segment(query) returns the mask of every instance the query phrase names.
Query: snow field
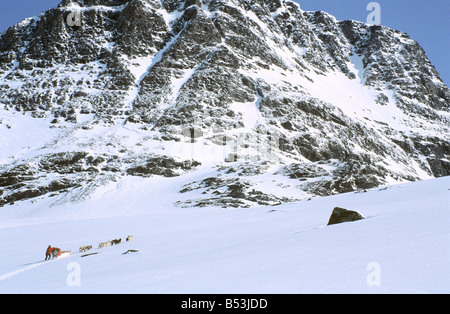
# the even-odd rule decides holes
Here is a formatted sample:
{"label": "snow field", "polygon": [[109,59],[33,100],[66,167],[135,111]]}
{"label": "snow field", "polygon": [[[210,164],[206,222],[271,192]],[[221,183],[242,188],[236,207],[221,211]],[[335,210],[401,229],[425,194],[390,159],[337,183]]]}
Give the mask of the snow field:
{"label": "snow field", "polygon": [[[450,285],[450,251],[448,177],[371,190],[366,193],[351,193],[271,207],[256,207],[251,209],[177,208],[170,205],[176,186],[183,183],[181,178],[125,178],[83,203],[69,204],[48,208],[48,200],[4,207],[0,216],[0,276],[0,293],[290,293],[448,293]],[[80,245],[92,245],[96,248],[98,243],[121,237],[123,242],[132,233],[134,241],[87,252],[100,254],[84,257],[79,254],[41,264],[46,249],[49,244],[77,253]],[[365,220],[325,227],[334,206],[358,210],[365,216]],[[69,285],[74,272],[73,265],[79,265],[79,285]],[[121,255],[131,249],[140,251]]]}

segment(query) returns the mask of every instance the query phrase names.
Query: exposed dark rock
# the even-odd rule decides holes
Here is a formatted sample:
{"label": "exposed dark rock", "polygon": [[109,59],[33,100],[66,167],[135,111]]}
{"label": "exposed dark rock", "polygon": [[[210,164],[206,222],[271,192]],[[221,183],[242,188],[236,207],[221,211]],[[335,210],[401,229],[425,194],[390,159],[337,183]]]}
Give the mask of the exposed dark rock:
{"label": "exposed dark rock", "polygon": [[[165,156],[159,156],[151,157],[143,156],[125,159],[121,160],[118,156],[102,155],[98,156],[83,152],[67,152],[40,156],[26,164],[19,165],[9,170],[0,173],[0,207],[9,203],[34,198],[45,195],[66,192],[70,189],[84,186],[121,175],[130,175],[147,177],[153,175],[169,177],[178,176],[199,166],[200,162],[192,161],[186,161],[180,162]],[[57,177],[48,184],[42,179],[47,176]]]}
{"label": "exposed dark rock", "polygon": [[352,210],[348,210],[343,208],[337,207],[335,207],[331,215],[329,220],[328,225],[338,224],[340,223],[356,221],[361,220],[366,218],[363,216],[358,212]]}
{"label": "exposed dark rock", "polygon": [[164,157],[156,157],[147,159],[143,164],[128,168],[125,172],[129,175],[140,176],[161,175],[159,176],[171,177],[178,176],[181,174],[179,170],[185,171],[189,171],[200,165],[200,163],[195,161],[186,161],[180,162],[176,161],[172,158]]}

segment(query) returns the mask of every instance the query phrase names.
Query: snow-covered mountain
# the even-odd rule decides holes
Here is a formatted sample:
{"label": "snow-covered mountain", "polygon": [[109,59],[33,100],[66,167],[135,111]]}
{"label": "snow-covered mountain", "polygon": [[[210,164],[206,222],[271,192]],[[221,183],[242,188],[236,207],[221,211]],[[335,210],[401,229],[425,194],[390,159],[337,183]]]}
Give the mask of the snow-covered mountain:
{"label": "snow-covered mountain", "polygon": [[354,21],[339,21],[325,12],[305,12],[295,2],[280,0],[88,0],[64,1],[58,7],[23,21],[0,34],[0,208],[29,200],[40,203],[51,199],[51,206],[87,200],[94,191],[106,190],[126,177],[169,177],[184,183],[172,196],[171,203],[182,207],[203,206],[244,207],[279,204],[304,199],[441,176],[450,175],[450,92],[418,43],[405,34],[382,26],[373,26]]}

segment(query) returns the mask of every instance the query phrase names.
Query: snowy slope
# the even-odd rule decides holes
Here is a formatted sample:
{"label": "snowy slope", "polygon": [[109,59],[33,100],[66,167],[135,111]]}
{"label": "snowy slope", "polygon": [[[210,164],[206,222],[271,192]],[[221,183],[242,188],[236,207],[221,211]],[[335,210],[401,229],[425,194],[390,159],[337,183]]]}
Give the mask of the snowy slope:
{"label": "snowy slope", "polygon": [[[66,17],[75,10],[64,0],[59,6],[15,25],[0,35],[0,262],[0,292],[224,292],[289,292],[449,292],[449,223],[448,190],[450,170],[450,92],[418,43],[405,34],[385,27],[353,21],[340,21],[325,12],[305,12],[292,1],[264,0],[196,0],[95,0],[78,0],[82,26],[69,26]],[[77,252],[81,245],[91,245],[132,234],[135,241],[100,250],[85,258],[78,253],[64,259],[42,263],[43,253],[49,244]],[[324,227],[335,205],[359,211],[369,219],[355,223]],[[65,282],[73,265],[80,267],[81,285],[73,288]],[[381,286],[368,285],[376,269]],[[397,185],[418,180],[428,181]]]}
{"label": "snowy slope", "polygon": [[[9,240],[0,242],[0,293],[283,293],[450,293],[449,177],[392,186],[386,189],[374,189],[364,193],[348,193],[277,206],[257,207],[250,209],[220,209],[213,207],[183,209],[171,206],[170,201],[176,186],[185,183],[179,178],[147,178],[126,177],[98,192],[80,207],[70,204],[48,207],[49,200],[41,200],[34,204],[30,201],[6,207],[0,213],[0,238]],[[94,249],[98,254],[85,257],[78,254],[59,260],[42,263],[46,247],[50,244],[77,252],[79,246],[91,244],[96,248],[98,243],[121,237],[123,241],[130,234],[134,235],[134,241],[102,249]],[[357,210],[365,216],[365,220],[325,227],[334,206]],[[75,269],[79,270],[79,285],[70,286],[73,274]],[[131,249],[140,251],[121,255]]]}

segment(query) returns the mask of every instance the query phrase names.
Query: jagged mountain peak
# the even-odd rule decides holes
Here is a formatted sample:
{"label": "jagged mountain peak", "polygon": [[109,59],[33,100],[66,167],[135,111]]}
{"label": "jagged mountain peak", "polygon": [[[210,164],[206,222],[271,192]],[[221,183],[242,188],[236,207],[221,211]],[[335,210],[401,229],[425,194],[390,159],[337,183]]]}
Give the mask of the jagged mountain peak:
{"label": "jagged mountain peak", "polygon": [[[128,176],[180,176],[194,169],[212,167],[209,176],[187,183],[183,189],[181,206],[204,206],[217,203],[226,206],[248,206],[256,204],[273,204],[316,195],[325,195],[362,189],[409,180],[448,175],[450,171],[448,138],[450,92],[418,44],[405,34],[382,26],[374,26],[354,21],[340,21],[325,12],[305,12],[295,2],[285,1],[208,0],[176,1],[136,0],[126,1],[87,0],[76,2],[63,0],[58,7],[21,22],[0,35],[0,108],[4,116],[0,122],[0,134],[10,135],[20,131],[21,119],[32,119],[29,125],[42,125],[52,131],[33,145],[22,145],[6,140],[0,183],[0,205],[24,199],[56,193],[63,199],[81,199],[100,185]],[[68,23],[69,15],[78,12],[79,23]],[[272,180],[272,190],[260,182]],[[203,197],[195,198],[200,190]]]}

